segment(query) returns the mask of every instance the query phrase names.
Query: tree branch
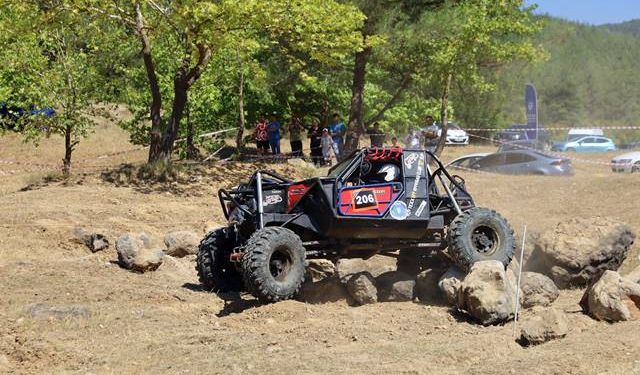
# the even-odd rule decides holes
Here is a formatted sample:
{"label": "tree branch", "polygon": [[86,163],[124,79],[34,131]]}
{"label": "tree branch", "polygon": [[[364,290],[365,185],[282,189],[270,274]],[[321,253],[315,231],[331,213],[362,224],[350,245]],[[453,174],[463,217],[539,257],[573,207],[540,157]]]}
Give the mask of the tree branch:
{"label": "tree branch", "polygon": [[368,126],[377,121],[380,121],[383,117],[387,110],[391,108],[400,98],[402,94],[408,87],[412,81],[412,77],[410,73],[404,76],[397,90],[396,91],[383,107],[379,110],[377,114],[370,118],[364,123]]}

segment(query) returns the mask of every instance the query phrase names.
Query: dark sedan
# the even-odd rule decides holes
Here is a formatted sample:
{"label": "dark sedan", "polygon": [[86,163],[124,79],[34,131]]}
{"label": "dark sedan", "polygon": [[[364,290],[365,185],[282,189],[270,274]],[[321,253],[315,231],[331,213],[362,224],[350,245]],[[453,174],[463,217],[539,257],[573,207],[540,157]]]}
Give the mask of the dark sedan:
{"label": "dark sedan", "polygon": [[539,152],[521,150],[523,151],[508,151],[491,154],[475,162],[471,168],[476,170],[504,174],[522,175],[524,174],[554,176],[564,176],[573,174],[573,168],[570,159],[547,155]]}

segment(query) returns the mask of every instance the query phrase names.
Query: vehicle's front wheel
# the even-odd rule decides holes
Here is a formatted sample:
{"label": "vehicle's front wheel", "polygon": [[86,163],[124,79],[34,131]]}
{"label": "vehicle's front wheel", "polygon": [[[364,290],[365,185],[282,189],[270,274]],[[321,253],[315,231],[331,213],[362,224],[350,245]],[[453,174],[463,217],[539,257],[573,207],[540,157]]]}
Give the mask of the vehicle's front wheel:
{"label": "vehicle's front wheel", "polygon": [[200,282],[209,290],[216,292],[234,292],[243,290],[243,283],[241,275],[235,265],[231,262],[229,257],[233,249],[236,245],[235,240],[235,234],[231,228],[220,228],[213,231],[209,232],[200,244],[196,260],[196,268]]}
{"label": "vehicle's front wheel", "polygon": [[496,260],[503,263],[505,267],[511,262],[515,252],[515,242],[513,230],[508,222],[495,211],[484,208],[472,208],[456,217],[450,225],[448,237],[449,243],[449,253],[459,267],[465,271],[469,270],[474,263],[486,260]]}
{"label": "vehicle's front wheel", "polygon": [[290,299],[297,294],[304,280],[306,254],[301,240],[295,233],[288,229],[279,227],[268,227],[257,231],[250,238],[245,248],[245,253],[242,259],[243,279],[248,290],[262,302],[267,303]]}
{"label": "vehicle's front wheel", "polygon": [[632,173],[640,173],[640,162],[636,162],[632,167],[631,172]]}

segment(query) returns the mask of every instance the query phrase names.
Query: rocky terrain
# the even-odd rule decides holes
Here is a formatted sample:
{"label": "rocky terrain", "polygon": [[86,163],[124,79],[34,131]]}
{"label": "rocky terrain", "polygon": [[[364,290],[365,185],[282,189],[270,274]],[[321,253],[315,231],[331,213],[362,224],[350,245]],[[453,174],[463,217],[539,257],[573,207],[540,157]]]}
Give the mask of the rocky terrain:
{"label": "rocky terrain", "polygon": [[[105,127],[78,148],[78,172],[70,181],[60,181],[39,164],[55,164],[59,158],[54,140],[46,140],[36,152],[10,137],[2,140],[0,160],[15,160],[22,164],[0,164],[0,281],[0,373],[22,374],[43,373],[111,374],[166,373],[271,373],[322,374],[331,373],[412,374],[508,374],[640,374],[639,245],[630,243],[640,228],[640,181],[637,175],[613,175],[601,164],[575,162],[576,175],[569,178],[511,177],[461,172],[479,205],[495,208],[511,221],[519,237],[526,223],[528,235],[520,292],[516,285],[518,267],[514,264],[505,271],[490,263],[479,265],[467,276],[444,264],[436,264],[415,274],[397,273],[394,259],[377,256],[366,261],[312,262],[307,271],[307,283],[299,300],[261,306],[248,295],[216,295],[200,288],[194,268],[194,244],[208,229],[224,224],[215,194],[219,187],[233,185],[248,175],[255,166],[246,162],[189,166],[168,182],[150,183],[137,179],[121,165],[144,161],[144,150],[99,157],[105,153],[117,153],[123,147],[104,143],[104,139],[127,139],[115,129]],[[282,164],[269,167],[292,176],[310,173],[297,165]],[[489,147],[447,148],[444,159]],[[520,320],[514,333],[514,305],[521,301]],[[592,161],[605,161],[611,155],[587,156]]]}

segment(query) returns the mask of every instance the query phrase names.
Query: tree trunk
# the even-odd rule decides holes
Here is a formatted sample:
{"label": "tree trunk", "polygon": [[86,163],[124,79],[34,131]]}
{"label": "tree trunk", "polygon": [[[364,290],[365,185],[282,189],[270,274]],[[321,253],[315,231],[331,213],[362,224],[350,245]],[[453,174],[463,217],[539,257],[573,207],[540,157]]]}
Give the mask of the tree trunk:
{"label": "tree trunk", "polygon": [[441,109],[440,113],[441,121],[441,134],[434,154],[439,157],[443,150],[446,142],[446,138],[448,129],[448,105],[449,95],[452,78],[452,74],[449,73],[445,81],[441,98]]}
{"label": "tree trunk", "polygon": [[150,109],[151,126],[150,137],[150,147],[148,161],[151,162],[158,160],[160,157],[162,147],[162,121],[161,112],[162,100],[150,43],[144,24],[144,18],[141,9],[140,4],[136,3],[135,7],[136,13],[136,31],[140,39],[142,46],[142,55],[147,77],[152,98]]}
{"label": "tree trunk", "polygon": [[71,167],[71,159],[74,146],[71,140],[72,129],[71,125],[66,125],[65,132],[65,156],[63,160],[63,174],[66,178],[70,175]]}
{"label": "tree trunk", "polygon": [[372,52],[372,47],[366,47],[355,54],[355,62],[353,74],[352,93],[351,104],[347,129],[344,151],[341,157],[348,155],[359,147],[359,139],[366,131],[364,124],[364,91],[366,71],[367,64]]}
{"label": "tree trunk", "polygon": [[169,165],[174,144],[178,134],[182,117],[188,101],[188,85],[185,81],[184,71],[179,71],[174,79],[174,97],[171,116],[168,123],[167,127],[162,135],[162,140],[157,158],[152,161],[162,161]]}
{"label": "tree trunk", "polygon": [[238,130],[236,136],[236,144],[238,152],[242,152],[244,148],[244,139],[243,141],[245,127],[244,104],[244,76],[243,65],[238,52],[238,58],[240,70],[239,85],[239,117]]}
{"label": "tree trunk", "polygon": [[187,130],[186,143],[186,158],[189,160],[194,160],[198,158],[199,153],[197,149],[194,144],[194,132],[193,125],[190,114],[190,109],[187,104],[186,111]]}

